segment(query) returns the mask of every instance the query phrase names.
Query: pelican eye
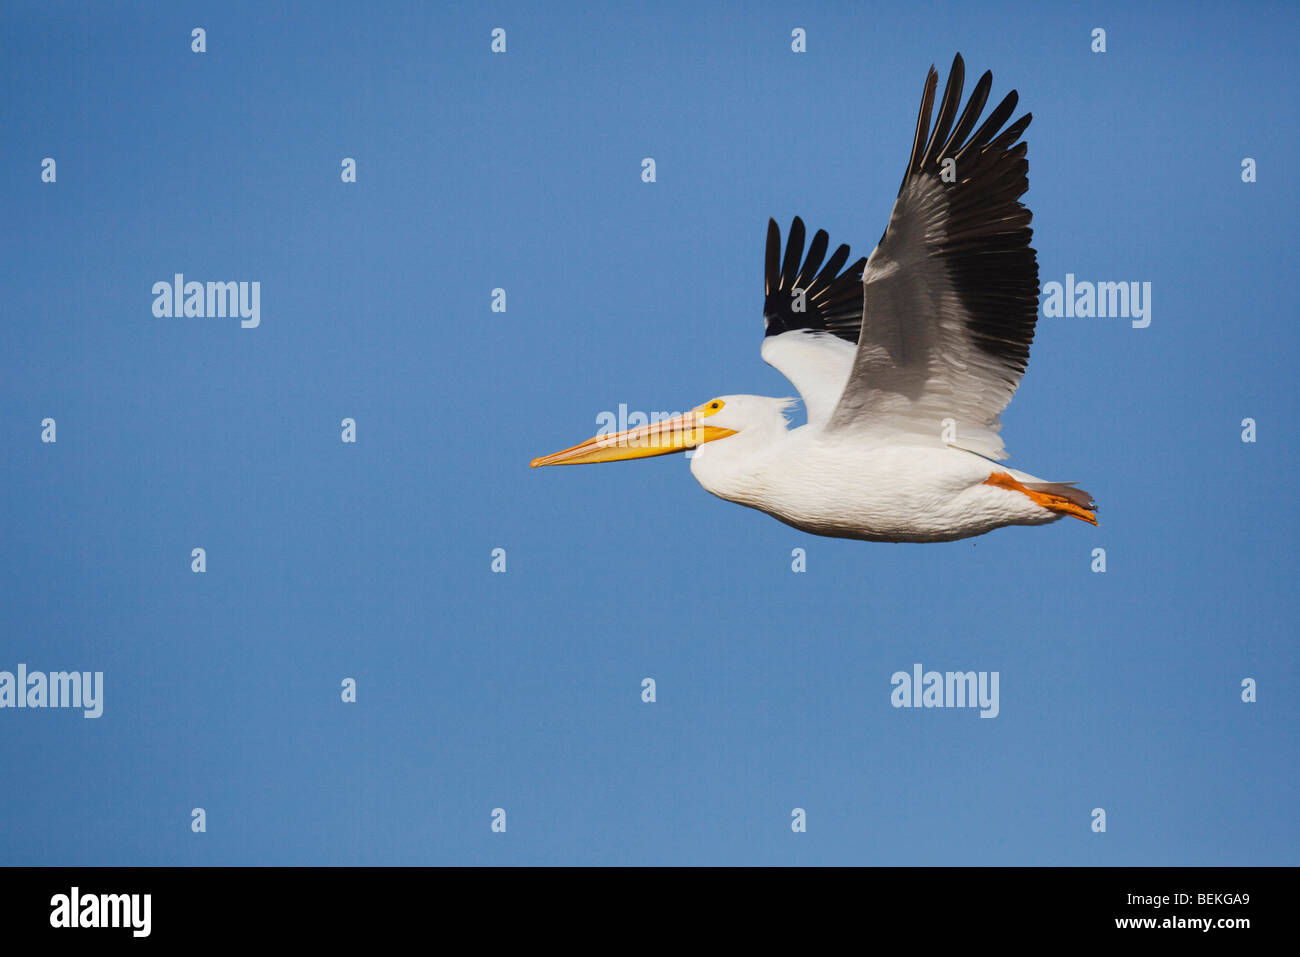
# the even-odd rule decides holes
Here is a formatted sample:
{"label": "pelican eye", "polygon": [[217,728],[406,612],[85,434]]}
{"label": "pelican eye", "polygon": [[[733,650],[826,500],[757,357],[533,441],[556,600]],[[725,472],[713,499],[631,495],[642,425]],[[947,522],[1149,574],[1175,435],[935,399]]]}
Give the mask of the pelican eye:
{"label": "pelican eye", "polygon": [[721,410],[725,404],[722,400],[716,399],[702,406],[697,410],[697,414],[703,417],[709,416]]}

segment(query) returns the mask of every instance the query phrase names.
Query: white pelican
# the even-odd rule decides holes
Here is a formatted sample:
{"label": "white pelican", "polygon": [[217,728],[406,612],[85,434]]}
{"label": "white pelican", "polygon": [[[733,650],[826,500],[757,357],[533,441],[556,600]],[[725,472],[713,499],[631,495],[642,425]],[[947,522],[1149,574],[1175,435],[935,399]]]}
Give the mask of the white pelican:
{"label": "white pelican", "polygon": [[593,463],[645,457],[695,448],[690,471],[704,488],[720,498],[757,509],[799,529],[819,535],[888,542],[940,542],[978,535],[1002,526],[1047,524],[1068,515],[1097,525],[1092,497],[1069,483],[1048,482],[996,462],[1008,457],[999,434],[1001,412],[1010,401],[1027,365],[1038,309],[1038,277],[1029,210],[1018,200],[1028,188],[1027,144],[1018,140],[1031,121],[1031,113],[1004,127],[1019,101],[1014,90],[977,126],[993,81],[986,71],[959,114],[965,64],[955,57],[933,129],[930,124],[938,77],[933,65],[928,71],[910,158],[887,228],[872,254],[843,270],[850,249],[844,244],[823,264],[829,237],[819,230],[804,257],[804,223],[795,217],[781,259],[779,228],[769,220],[766,251],[765,336],[761,356],[795,384],[807,410],[807,424],[790,430],[785,412],[795,400],[746,395],[721,395],[674,419],[591,439],[575,447],[533,460],[531,466]]}

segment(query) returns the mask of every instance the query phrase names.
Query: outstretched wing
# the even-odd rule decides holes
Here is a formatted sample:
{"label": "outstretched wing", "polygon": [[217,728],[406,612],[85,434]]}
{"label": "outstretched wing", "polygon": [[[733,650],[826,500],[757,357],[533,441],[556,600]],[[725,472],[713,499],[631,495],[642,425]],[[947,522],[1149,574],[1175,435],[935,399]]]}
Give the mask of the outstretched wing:
{"label": "outstretched wing", "polygon": [[780,230],[774,220],[769,220],[765,264],[765,337],[761,356],[791,380],[803,398],[810,422],[825,421],[830,415],[848,380],[862,317],[861,285],[865,256],[846,267],[850,254],[849,246],[841,245],[825,260],[830,241],[827,232],[818,229],[804,257],[805,228],[801,218],[794,217],[782,260]]}
{"label": "outstretched wing", "polygon": [[975,128],[991,89],[991,72],[983,74],[959,116],[965,66],[959,54],[954,60],[933,129],[930,123],[938,76],[932,66],[927,76],[911,155],[886,232],[867,261],[863,279],[863,321],[849,380],[828,424],[831,429],[856,428],[942,442],[945,418],[955,421],[955,445],[995,458],[1007,457],[998,433],[1000,413],[1010,401],[1026,368],[1038,311],[1038,272],[1030,225],[1032,214],[1019,200],[1028,188],[1027,143],[1016,143],[1032,119],[1029,113],[1002,129],[1019,101],[1014,90]]}

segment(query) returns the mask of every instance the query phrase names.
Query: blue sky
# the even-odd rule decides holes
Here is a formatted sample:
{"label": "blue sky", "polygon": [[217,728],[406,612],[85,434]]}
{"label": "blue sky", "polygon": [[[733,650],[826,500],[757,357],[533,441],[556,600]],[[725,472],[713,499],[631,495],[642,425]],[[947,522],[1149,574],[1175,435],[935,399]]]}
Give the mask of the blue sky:
{"label": "blue sky", "polygon": [[[105,713],[0,709],[0,864],[1297,864],[1297,722],[1295,436],[1296,11],[1290,5],[1092,5],[1082,14],[1023,4],[757,4],[633,6],[504,4],[452,12],[437,4],[238,5],[7,4],[0,18],[0,201],[5,217],[0,669],[103,671]],[[958,53],[1036,116],[1027,134],[1040,280],[1150,281],[1153,321],[1042,318],[1026,380],[1003,419],[1013,466],[1079,482],[1101,503],[1099,530],[1070,520],[942,545],[884,545],[816,538],[707,495],[681,458],[530,472],[528,460],[587,438],[604,410],[680,410],[727,393],[793,394],[758,357],[766,218],[802,218],[865,255],[883,228],[907,157],[924,70]],[[152,284],[180,272],[190,279],[259,281],[262,321],[154,318]],[[891,674],[924,668],[999,672],[1001,713],[890,707]],[[489,52],[492,28],[507,29],[507,53]],[[191,28],[206,28],[207,53],[191,53]],[[1107,53],[1090,52],[1092,28],[1107,30]],[[342,158],[357,160],[357,183],[340,182]],[[342,418],[356,419],[357,443],[340,442]],[[1242,158],[1257,160],[1258,182],[1241,182]],[[1258,681],[1258,702],[1240,701],[1244,677]],[[190,572],[192,548],[206,549],[207,572]],[[807,833],[791,832],[791,809],[806,809]],[[640,701],[642,678],[657,680],[657,702]],[[793,28],[807,30],[807,53],[790,51]],[[807,573],[791,572],[793,548],[807,550]],[[656,159],[657,182],[641,182],[642,158]],[[57,420],[57,443],[40,441],[45,417]],[[357,702],[339,700],[345,677],[357,680]]]}

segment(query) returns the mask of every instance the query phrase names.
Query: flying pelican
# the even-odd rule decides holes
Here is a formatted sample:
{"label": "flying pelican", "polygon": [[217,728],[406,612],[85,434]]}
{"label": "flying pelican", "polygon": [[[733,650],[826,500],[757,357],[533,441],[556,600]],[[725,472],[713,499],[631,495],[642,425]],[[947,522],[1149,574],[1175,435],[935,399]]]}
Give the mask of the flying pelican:
{"label": "flying pelican", "polygon": [[1027,143],[1017,142],[1032,119],[1028,113],[1004,128],[1019,100],[1012,90],[976,129],[993,81],[985,71],[959,114],[964,78],[964,60],[956,55],[932,129],[931,116],[939,76],[932,65],[928,71],[910,157],[887,228],[871,255],[850,265],[847,244],[824,261],[829,235],[819,229],[804,256],[805,228],[794,218],[782,259],[779,227],[769,219],[765,269],[765,336],[760,355],[799,389],[808,423],[790,430],[786,411],[797,400],[745,395],[717,397],[676,418],[595,438],[531,462],[532,467],[625,460],[693,449],[691,472],[705,489],[720,498],[758,509],[795,528],[818,535],[887,542],[942,542],[978,535],[1006,525],[1041,525],[1069,516],[1097,525],[1092,496],[1069,483],[1049,482],[996,463],[1007,457],[998,421],[1025,371],[1038,311],[1038,269],[1030,225],[1032,214],[1018,199],[1028,190]]}

